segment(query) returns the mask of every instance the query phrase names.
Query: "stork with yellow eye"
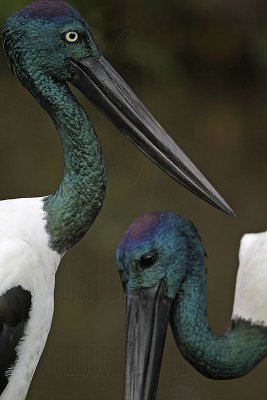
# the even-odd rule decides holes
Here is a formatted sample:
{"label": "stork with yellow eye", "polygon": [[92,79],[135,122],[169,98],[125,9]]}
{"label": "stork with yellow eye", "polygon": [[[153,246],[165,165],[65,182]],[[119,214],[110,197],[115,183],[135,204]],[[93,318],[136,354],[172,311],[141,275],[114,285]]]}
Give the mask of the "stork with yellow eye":
{"label": "stork with yellow eye", "polygon": [[83,237],[94,221],[102,205],[105,193],[106,179],[101,147],[91,123],[67,85],[69,81],[83,92],[137,147],[168,174],[201,198],[231,215],[232,210],[163,129],[101,54],[85,21],[76,10],[60,0],[40,0],[32,3],[7,20],[3,30],[4,48],[10,68],[51,117],[58,131],[64,154],[64,172],[62,180],[54,194],[37,198],[17,199],[0,202],[0,323],[2,328],[0,332],[0,400],[25,400],[33,374],[46,342],[51,325],[53,313],[55,274],[61,258],[73,245]]}
{"label": "stork with yellow eye", "polygon": [[78,33],[74,31],[69,31],[71,32],[67,32],[65,36],[66,40],[70,43],[75,43],[79,41],[79,37],[80,38]]}

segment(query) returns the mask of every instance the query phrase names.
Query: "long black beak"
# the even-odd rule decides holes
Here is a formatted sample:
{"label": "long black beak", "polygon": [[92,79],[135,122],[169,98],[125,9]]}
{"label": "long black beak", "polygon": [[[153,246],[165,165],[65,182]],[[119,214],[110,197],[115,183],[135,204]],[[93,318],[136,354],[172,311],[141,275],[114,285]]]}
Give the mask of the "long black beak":
{"label": "long black beak", "polygon": [[124,400],[154,400],[156,396],[161,364],[165,341],[171,305],[171,301],[165,298],[164,293],[164,282],[155,287],[141,290],[136,294],[129,294],[127,295],[126,356],[125,385],[125,393]]}
{"label": "long black beak", "polygon": [[90,58],[80,61],[70,61],[75,72],[71,81],[97,108],[113,121],[114,124],[146,155],[165,172],[192,192],[209,203],[227,213],[234,215],[234,213],[230,207],[190,160],[168,135],[143,104],[132,91],[110,64],[109,64],[102,55],[99,59],[94,58]]}

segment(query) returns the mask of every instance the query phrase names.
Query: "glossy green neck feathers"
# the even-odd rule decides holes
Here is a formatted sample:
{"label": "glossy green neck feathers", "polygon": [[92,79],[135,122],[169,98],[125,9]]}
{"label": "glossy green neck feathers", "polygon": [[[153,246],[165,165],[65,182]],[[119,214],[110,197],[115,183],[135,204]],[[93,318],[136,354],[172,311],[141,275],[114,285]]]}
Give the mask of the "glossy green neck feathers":
{"label": "glossy green neck feathers", "polygon": [[[228,379],[235,378],[245,375],[259,363],[267,354],[267,326],[237,317],[231,321],[229,329],[221,336],[215,336],[210,329],[207,314],[205,251],[198,233],[193,224],[185,218],[169,212],[158,212],[145,214],[132,223],[126,232],[117,250],[117,262],[120,275],[127,295],[140,293],[164,283],[165,291],[165,300],[171,303],[170,322],[177,346],[181,351],[185,359],[191,363],[193,367],[207,377],[215,379]],[[147,267],[142,264],[142,256],[154,254],[154,260]],[[158,314],[158,323],[165,319]],[[154,325],[157,325],[150,314]],[[141,323],[136,319],[136,325]],[[147,303],[155,301],[150,299]],[[148,329],[153,329],[152,324]]]}
{"label": "glossy green neck feathers", "polygon": [[51,78],[39,77],[33,87],[32,93],[51,116],[58,131],[64,154],[64,175],[61,183],[55,193],[47,197],[44,202],[44,209],[47,213],[47,229],[50,236],[51,248],[62,254],[78,241],[87,231],[95,219],[102,205],[105,193],[106,181],[101,147],[91,124],[82,108],[77,102],[65,83],[54,82]]}
{"label": "glossy green neck feathers", "polygon": [[184,357],[188,361],[200,372],[204,375],[213,379],[227,379],[236,378],[244,375],[256,366],[267,354],[267,328],[259,325],[253,325],[248,321],[240,320],[232,321],[231,325],[224,335],[220,336],[215,336],[210,329],[207,317],[206,302],[206,275],[202,260],[191,259],[191,269],[173,305],[171,316],[171,324],[176,342]]}
{"label": "glossy green neck feathers", "polygon": [[[96,217],[102,205],[105,193],[106,181],[101,148],[92,126],[85,113],[65,83],[70,80],[73,73],[70,63],[71,59],[82,59],[88,57],[99,57],[99,52],[86,22],[72,7],[60,0],[41,0],[32,3],[19,12],[8,19],[3,29],[4,50],[10,67],[22,83],[31,93],[51,117],[58,131],[64,154],[64,175],[61,183],[55,193],[45,198],[43,206],[47,214],[46,228],[49,235],[51,248],[61,254],[65,252],[84,235]],[[67,40],[68,32],[77,32],[79,40],[75,45]]]}

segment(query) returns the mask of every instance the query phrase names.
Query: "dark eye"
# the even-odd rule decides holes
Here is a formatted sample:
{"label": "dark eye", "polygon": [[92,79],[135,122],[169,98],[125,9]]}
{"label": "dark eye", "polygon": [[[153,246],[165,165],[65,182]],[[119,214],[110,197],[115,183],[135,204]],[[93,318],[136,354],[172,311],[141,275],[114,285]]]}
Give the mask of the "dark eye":
{"label": "dark eye", "polygon": [[153,265],[157,259],[157,254],[153,252],[149,252],[141,256],[140,261],[140,265],[145,268],[149,267]]}

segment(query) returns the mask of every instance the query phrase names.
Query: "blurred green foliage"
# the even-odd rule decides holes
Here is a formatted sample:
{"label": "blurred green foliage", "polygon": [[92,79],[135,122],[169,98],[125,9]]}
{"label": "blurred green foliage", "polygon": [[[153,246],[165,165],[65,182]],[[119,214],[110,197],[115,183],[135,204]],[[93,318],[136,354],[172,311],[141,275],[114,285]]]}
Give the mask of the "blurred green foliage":
{"label": "blurred green foliage", "polygon": [[[120,136],[117,131],[76,92],[94,123],[102,145],[107,167],[108,189],[105,204],[96,222],[88,234],[64,259],[57,276],[55,317],[47,346],[33,381],[28,399],[49,400],[96,398],[101,399],[122,399],[123,388],[124,314],[124,298],[114,261],[114,252],[127,225],[141,213],[159,209],[172,210],[187,216],[197,225],[208,253],[208,294],[210,323],[217,334],[225,332],[231,315],[239,240],[243,233],[266,229],[267,169],[266,153],[267,145],[267,23],[267,0],[152,0],[69,0],[88,21],[98,44],[105,55],[130,84],[153,113],[237,212],[237,218],[230,218],[207,205],[172,181]],[[0,87],[1,127],[0,166],[1,198],[44,195],[55,189],[62,175],[62,155],[51,121],[8,70],[1,51],[0,58]],[[158,400],[227,400],[260,400],[266,396],[266,361],[245,378],[230,382],[215,382],[204,379],[183,361],[171,338],[169,336],[160,383]],[[28,4],[26,0],[1,0],[0,19],[1,26],[8,16]]]}

